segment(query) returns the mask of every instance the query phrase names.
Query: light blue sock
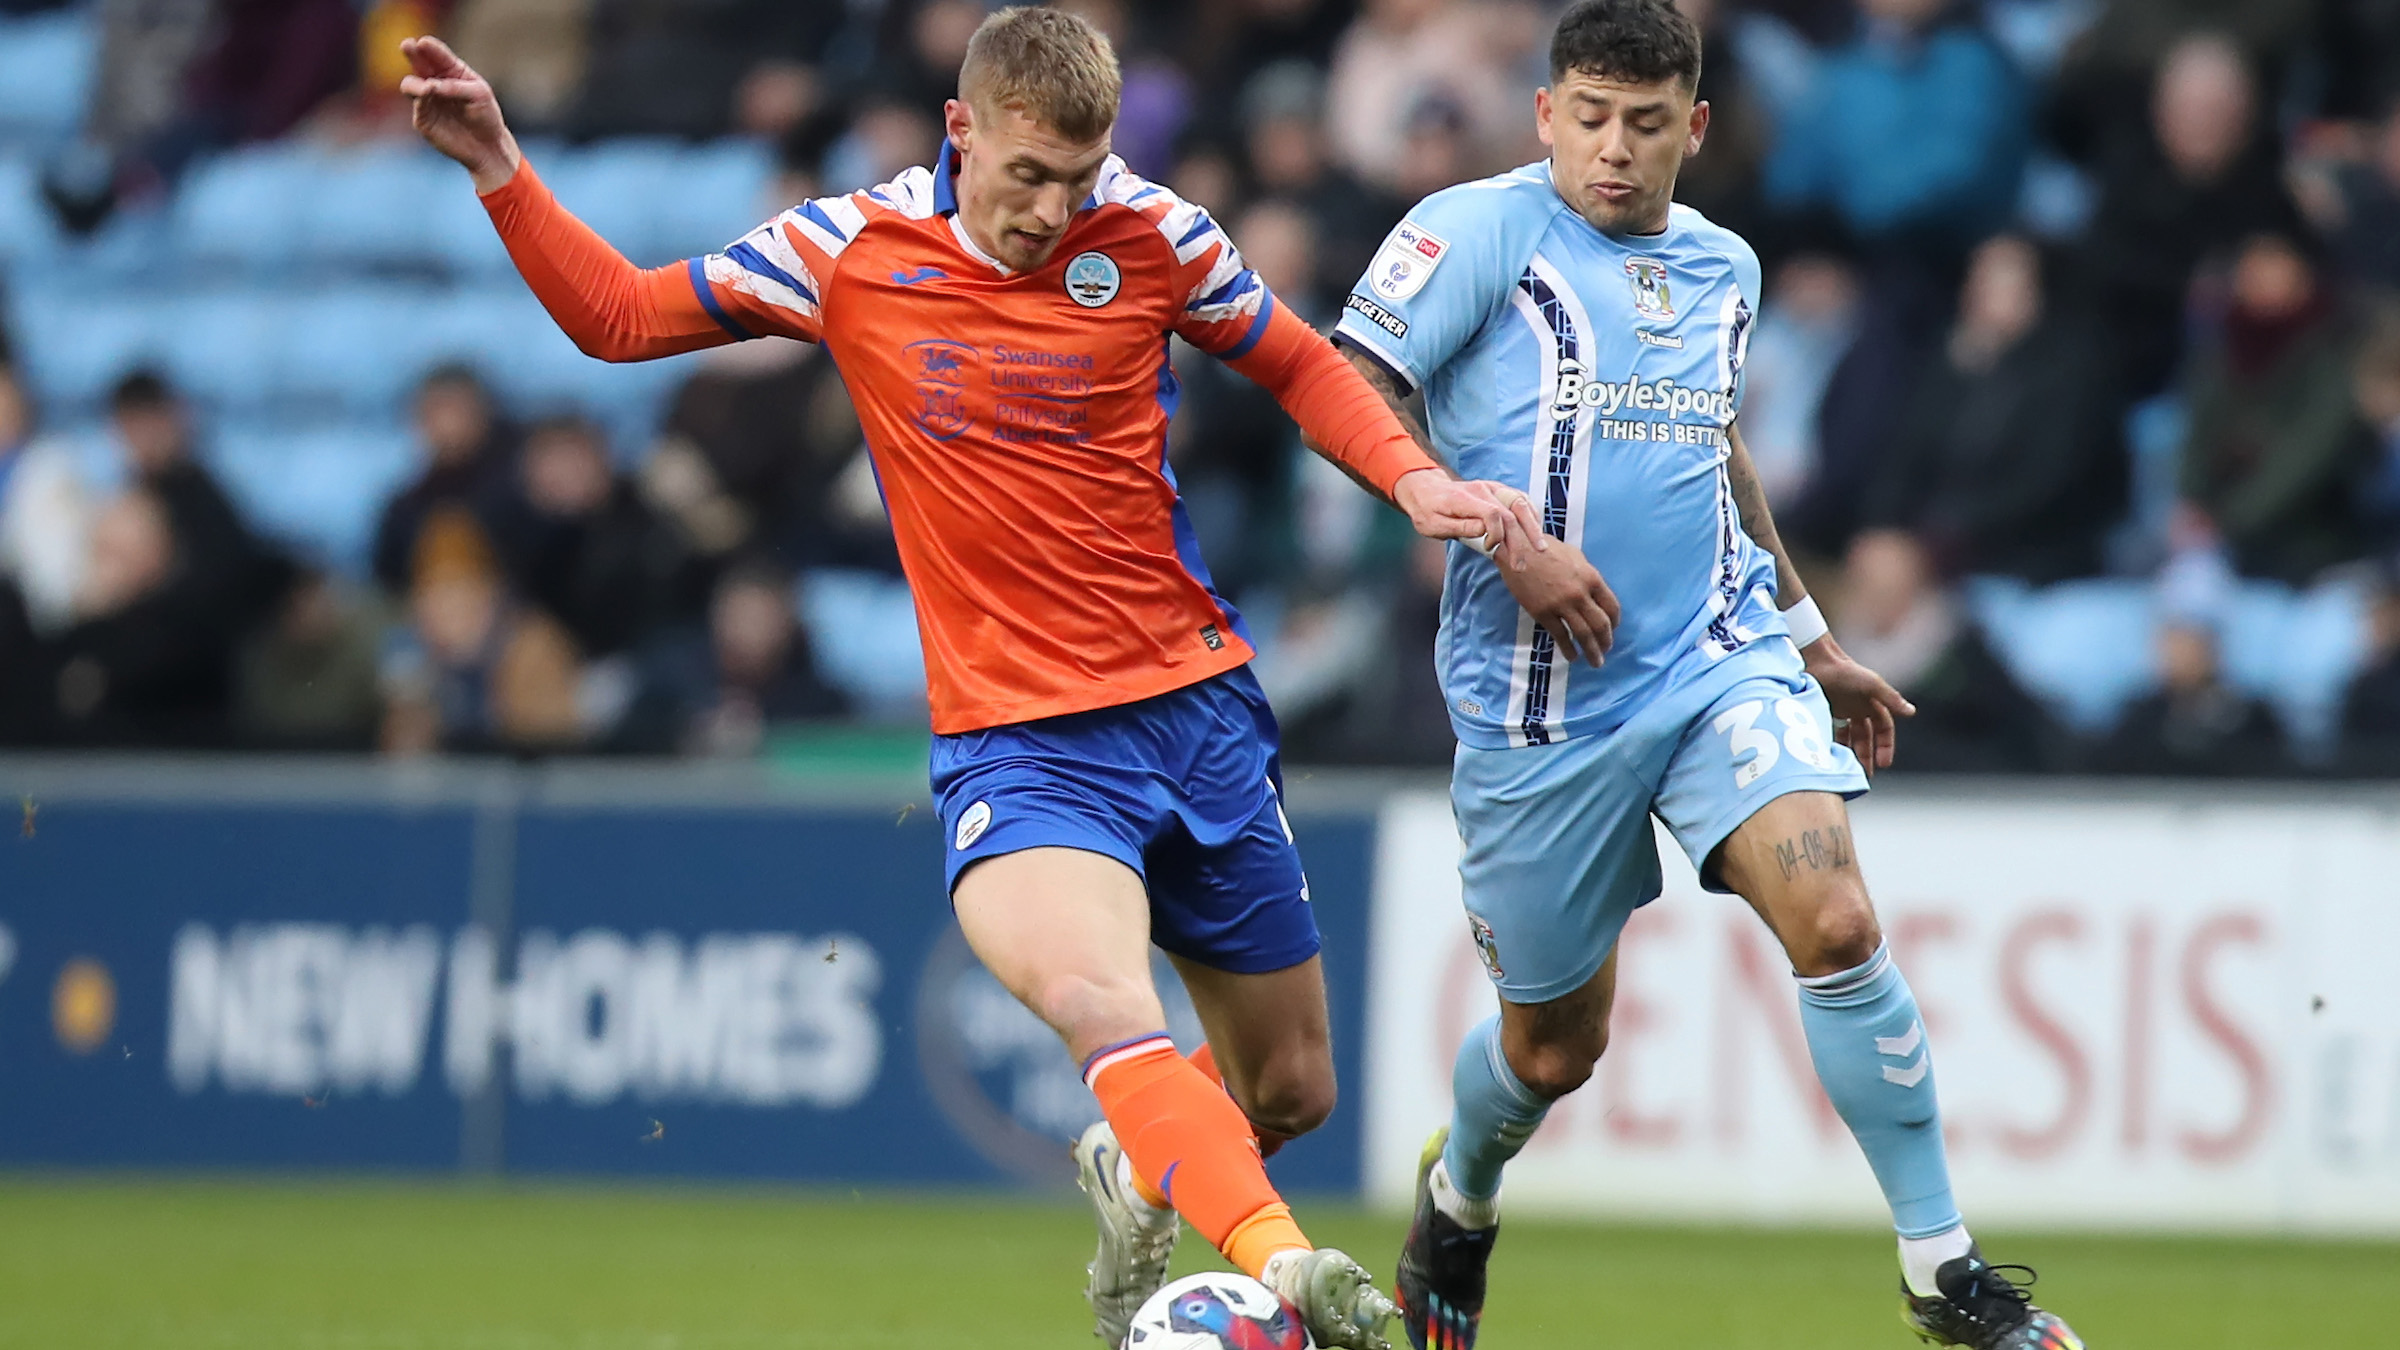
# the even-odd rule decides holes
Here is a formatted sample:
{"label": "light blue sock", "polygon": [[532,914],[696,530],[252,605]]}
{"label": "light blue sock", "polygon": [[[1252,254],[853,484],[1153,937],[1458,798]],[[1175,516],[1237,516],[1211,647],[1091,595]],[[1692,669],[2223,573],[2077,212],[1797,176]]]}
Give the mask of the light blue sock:
{"label": "light blue sock", "polygon": [[1881,1186],[1902,1238],[1924,1238],[1958,1227],[1962,1221],[1952,1195],[1929,1050],[1916,999],[1884,946],[1864,964],[1833,975],[1800,979],[1800,1015],[1815,1068],[1826,1093],[1862,1148]]}
{"label": "light blue sock", "polygon": [[1497,1013],[1470,1030],[1458,1052],[1453,1072],[1454,1112],[1443,1159],[1451,1183],[1462,1196],[1478,1200],[1491,1198],[1499,1188],[1502,1169],[1521,1149],[1547,1113],[1550,1103],[1525,1086],[1506,1063],[1499,1036],[1499,1019]]}

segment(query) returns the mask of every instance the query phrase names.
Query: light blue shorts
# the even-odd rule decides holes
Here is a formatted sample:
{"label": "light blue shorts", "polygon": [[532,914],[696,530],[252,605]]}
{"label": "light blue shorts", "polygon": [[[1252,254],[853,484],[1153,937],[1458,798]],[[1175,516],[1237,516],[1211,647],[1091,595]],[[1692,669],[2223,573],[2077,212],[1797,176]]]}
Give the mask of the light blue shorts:
{"label": "light blue shorts", "polygon": [[1724,890],[1704,865],[1716,846],[1773,798],[1800,791],[1828,791],[1853,799],[1867,791],[1867,780],[1851,751],[1833,740],[1829,704],[1788,640],[1779,637],[1747,646],[1670,691],[1613,732],[1517,749],[1458,748],[1452,783],[1453,804],[1464,847],[1461,872],[1470,925],[1492,979],[1508,1002],[1541,1004],[1577,990],[1597,972],[1634,909],[1658,897],[1663,879],[1650,816],[1665,822],[1711,890]]}

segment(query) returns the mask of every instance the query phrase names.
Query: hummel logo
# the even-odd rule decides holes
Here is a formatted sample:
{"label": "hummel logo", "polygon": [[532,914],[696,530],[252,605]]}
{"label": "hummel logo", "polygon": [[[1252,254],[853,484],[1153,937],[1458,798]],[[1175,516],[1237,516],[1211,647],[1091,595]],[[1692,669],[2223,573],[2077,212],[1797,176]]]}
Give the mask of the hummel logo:
{"label": "hummel logo", "polygon": [[894,283],[905,286],[910,286],[933,279],[946,279],[947,274],[939,268],[925,267],[906,274],[895,270],[890,276]]}
{"label": "hummel logo", "polygon": [[1885,1080],[1907,1089],[1912,1089],[1924,1080],[1930,1069],[1930,1053],[1917,1054],[1923,1040],[1922,1022],[1916,1022],[1904,1036],[1893,1038],[1875,1037],[1876,1050],[1880,1055],[1903,1059],[1916,1055],[1915,1062],[1904,1068],[1883,1066],[1881,1072]]}

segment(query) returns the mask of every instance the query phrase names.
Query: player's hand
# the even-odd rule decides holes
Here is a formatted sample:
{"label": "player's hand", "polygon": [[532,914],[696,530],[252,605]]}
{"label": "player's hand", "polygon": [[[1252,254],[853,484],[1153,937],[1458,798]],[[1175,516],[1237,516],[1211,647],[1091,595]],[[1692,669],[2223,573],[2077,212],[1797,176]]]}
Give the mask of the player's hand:
{"label": "player's hand", "polygon": [[1598,668],[1613,643],[1614,631],[1621,617],[1621,606],[1603,577],[1577,547],[1554,539],[1549,548],[1528,557],[1524,566],[1503,566],[1500,570],[1508,591],[1568,657]]}
{"label": "player's hand", "polygon": [[1892,763],[1896,737],[1896,718],[1915,715],[1916,708],[1882,677],[1849,657],[1829,635],[1810,644],[1802,653],[1805,666],[1824,691],[1838,725],[1838,738],[1850,747],[1869,776]]}
{"label": "player's hand", "polygon": [[489,193],[503,186],[513,177],[523,157],[508,129],[491,86],[438,38],[428,36],[406,39],[400,45],[413,73],[403,78],[399,91],[412,101],[412,125],[428,143],[469,170],[478,193]]}
{"label": "player's hand", "polygon": [[1506,567],[1522,566],[1524,559],[1551,546],[1525,493],[1498,483],[1460,481],[1432,468],[1403,474],[1393,486],[1393,500],[1409,517],[1418,534],[1433,539],[1479,541],[1491,552],[1490,541],[1498,541],[1498,556]]}

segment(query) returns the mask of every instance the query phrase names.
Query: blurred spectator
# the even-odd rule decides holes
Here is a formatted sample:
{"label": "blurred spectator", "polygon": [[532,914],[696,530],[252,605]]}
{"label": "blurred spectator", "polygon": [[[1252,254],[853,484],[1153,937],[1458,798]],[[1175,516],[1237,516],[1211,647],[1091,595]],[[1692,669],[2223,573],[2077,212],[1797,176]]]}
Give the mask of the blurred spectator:
{"label": "blurred spectator", "polygon": [[2346,277],[2400,295],[2400,98],[2395,98],[2366,146],[2364,162],[2339,169],[2328,219],[2320,222],[2330,234],[2339,263]]}
{"label": "blurred spectator", "polygon": [[86,561],[90,506],[70,452],[62,443],[34,439],[34,409],[14,367],[0,362],[0,582],[14,583],[25,621],[33,632],[53,632],[70,620]]}
{"label": "blurred spectator", "polygon": [[[1247,154],[1255,184],[1261,196],[1282,198],[1303,208],[1313,220],[1318,249],[1320,290],[1336,298],[1363,274],[1380,242],[1400,218],[1408,203],[1367,185],[1329,162],[1323,123],[1323,79],[1313,68],[1295,60],[1262,68],[1243,88],[1240,102]],[[1179,191],[1188,191],[1181,177],[1175,181]]]}
{"label": "blurred spectator", "polygon": [[2002,235],[1986,242],[1972,256],[1954,324],[1942,353],[1925,363],[1890,460],[1875,479],[1867,514],[1873,523],[1910,529],[1927,543],[1945,574],[2005,574],[2040,584],[2101,572],[2103,538],[2127,508],[2129,464],[2121,433],[2123,415],[2105,334],[2079,316],[2058,314],[2047,301],[2042,254],[2022,236]]}
{"label": "blurred spectator", "polygon": [[586,418],[567,416],[540,422],[529,430],[519,453],[516,493],[492,515],[492,539],[514,591],[561,623],[587,660],[624,652],[657,627],[697,611],[701,599],[693,558],[672,526],[645,504],[631,480],[616,473],[598,427]]}
{"label": "blurred spectator", "polygon": [[2285,71],[2299,41],[2315,27],[2324,5],[2310,0],[2103,0],[2090,24],[2072,44],[2059,77],[2053,121],[2060,140],[2079,159],[2113,128],[2138,121],[2142,91],[2198,30],[2219,34],[2230,49],[2248,54],[2256,69],[2273,75]]}
{"label": "blurred spectator", "polygon": [[2352,370],[2353,397],[2369,443],[2360,463],[2360,479],[2353,499],[2371,551],[2387,559],[2400,559],[2400,308],[2388,304],[2377,311]]}
{"label": "blurred spectator", "polygon": [[1847,261],[1832,253],[1811,251],[1794,254],[1775,269],[1743,368],[1744,398],[1739,428],[1773,510],[1789,512],[1817,473],[1820,453],[1819,418],[1828,385],[1856,335],[1860,314],[1859,279]]}
{"label": "blurred spectator", "polygon": [[213,475],[194,458],[189,409],[160,375],[138,370],[119,381],[110,398],[112,429],[133,477],[166,511],[177,557],[176,588],[180,599],[219,627],[228,645],[263,614],[285,581],[287,564],[255,537]]}
{"label": "blurred spectator", "polygon": [[1229,218],[1237,211],[1242,199],[1241,172],[1234,155],[1223,145],[1205,138],[1186,138],[1168,180],[1178,195],[1220,218]]}
{"label": "blurred spectator", "polygon": [[705,638],[668,643],[653,662],[656,674],[631,720],[651,744],[636,746],[718,756],[745,756],[757,753],[770,726],[841,717],[850,710],[846,698],[822,678],[815,667],[804,630],[797,623],[795,589],[790,575],[762,560],[745,560],[727,568],[711,599]]}
{"label": "blurred spectator", "polygon": [[1947,255],[2004,222],[2014,206],[2028,148],[2027,99],[2020,77],[1987,35],[1940,0],[1860,0],[1861,26],[1857,38],[1825,55],[1808,96],[1795,103],[1766,164],[1764,188],[1768,205],[1782,213],[1829,210],[1861,239],[1883,245],[1914,244]]}
{"label": "blurred spectator", "polygon": [[2272,774],[2289,765],[2267,706],[2231,687],[2222,674],[2218,632],[2206,622],[2189,616],[2171,616],[2159,629],[2160,688],[2129,705],[2112,735],[2099,747],[2093,767],[2106,772],[2147,775],[2251,776]]}
{"label": "blurred spectator", "polygon": [[956,78],[973,33],[987,14],[981,0],[923,0],[915,4],[889,4],[881,7],[882,30],[873,67],[866,78],[868,87],[903,106],[931,114],[956,93]]}
{"label": "blurred spectator", "polygon": [[2029,772],[2047,767],[2060,737],[2055,724],[1998,659],[1984,633],[1967,614],[1956,595],[1940,586],[1928,551],[1906,532],[1874,529],[1854,539],[1845,564],[1835,628],[1838,642],[1855,658],[1888,679],[1916,705],[1917,714],[1900,724],[1898,765],[1913,770],[1964,772]]}
{"label": "blurred spectator", "polygon": [[722,134],[733,124],[737,92],[747,75],[761,65],[811,59],[840,15],[836,6],[775,0],[590,0],[582,85],[566,121],[569,133],[580,138],[632,135],[659,135],[698,139]]}
{"label": "blurred spectator", "polygon": [[428,518],[414,549],[409,605],[411,626],[382,658],[380,674],[386,709],[379,742],[386,753],[408,755],[435,751],[537,751],[570,748],[586,731],[578,700],[581,672],[571,637],[553,620],[509,595],[484,531],[469,512],[446,506]]}
{"label": "blurred spectator", "polygon": [[1186,74],[1162,57],[1147,24],[1135,24],[1123,0],[1057,0],[1056,7],[1075,13],[1106,35],[1118,54],[1122,77],[1119,117],[1113,129],[1113,148],[1137,174],[1154,179],[1171,167],[1175,145],[1192,111],[1193,94]]}
{"label": "blurred spectator", "polygon": [[429,373],[420,384],[413,404],[414,424],[424,464],[417,477],[385,505],[378,522],[372,547],[373,578],[392,596],[405,595],[410,587],[410,571],[423,521],[438,508],[461,505],[487,512],[504,494],[507,470],[506,438],[488,390],[471,368],[448,364]]}
{"label": "blurred spectator", "polygon": [[448,39],[460,56],[493,86],[512,125],[536,129],[560,125],[582,85],[587,57],[587,31],[594,0],[460,0],[448,25]]}
{"label": "blurred spectator", "polygon": [[322,573],[308,572],[294,578],[270,622],[240,651],[235,668],[233,702],[235,736],[242,743],[260,748],[328,751],[373,749],[383,713],[378,667],[382,625],[377,609]]}
{"label": "blurred spectator", "polygon": [[2177,42],[2156,75],[2147,128],[2131,123],[2108,139],[2099,158],[2100,197],[2086,240],[2085,274],[2090,297],[2108,319],[2131,396],[2144,397],[2165,387],[2182,360],[2186,299],[2196,271],[2257,232],[2298,230],[2299,212],[2283,186],[2278,154],[2261,124],[2255,79],[2241,51],[2220,36],[2201,34]]}
{"label": "blurred spectator", "polygon": [[1750,237],[1760,232],[1760,187],[1763,164],[1774,134],[1769,110],[1749,86],[1743,64],[1741,44],[1734,40],[1733,23],[1739,17],[1725,0],[1676,0],[1676,5],[1701,31],[1705,58],[1697,96],[1711,106],[1711,120],[1701,152],[1685,162],[1676,182],[1676,199],[1701,211],[1716,223]]}
{"label": "blurred spectator", "polygon": [[92,93],[78,140],[43,167],[43,192],[68,230],[80,233],[96,228],[115,206],[119,168],[139,147],[164,134],[184,112],[185,73],[207,37],[215,0],[102,0],[98,15],[100,42]]}
{"label": "blurred spectator", "polygon": [[2244,244],[2228,278],[2229,305],[2218,341],[2198,358],[2191,383],[2189,424],[2178,473],[2186,509],[2183,544],[2202,538],[2220,540],[2244,575],[2304,584],[2325,567],[2359,557],[2364,547],[2349,491],[2370,448],[2353,403],[2351,337],[2332,294],[2319,280],[2315,266],[2292,236],[2261,233]]}
{"label": "blurred spectator", "polygon": [[1222,0],[1218,3],[1179,6],[1183,25],[1176,35],[1174,52],[1191,74],[1200,97],[1237,88],[1249,73],[1292,61],[1322,70],[1357,14],[1358,0]]}
{"label": "blurred spectator", "polygon": [[1463,177],[1478,177],[1502,167],[1509,151],[1517,147],[1532,119],[1532,84],[1518,87],[1506,26],[1493,24],[1487,5],[1469,0],[1366,0],[1360,17],[1345,35],[1334,55],[1327,88],[1328,130],[1336,158],[1357,178],[1398,192],[1407,176],[1412,114],[1430,97],[1439,96],[1460,120],[1466,147]]}
{"label": "blurred spectator", "polygon": [[814,347],[781,340],[762,340],[716,349],[674,397],[659,439],[639,473],[643,498],[677,526],[687,547],[705,559],[726,559],[743,552],[765,553],[792,568],[843,567],[898,573],[897,553],[854,410],[831,360]]}
{"label": "blurred spectator", "polygon": [[76,621],[44,651],[40,681],[49,697],[40,717],[41,739],[76,745],[206,746],[221,742],[228,699],[226,647],[220,617],[187,602],[182,580],[188,566],[174,529],[172,509],[153,490],[136,486],[102,507],[92,521],[88,562],[76,603]]}
{"label": "blurred spectator", "polygon": [[942,103],[917,104],[889,96],[874,96],[864,101],[851,125],[825,152],[821,169],[824,190],[833,193],[853,191],[886,183],[910,167],[933,164],[945,141],[937,115]]}
{"label": "blurred spectator", "polygon": [[1863,523],[1865,510],[1892,455],[1930,347],[1937,343],[1949,303],[1907,267],[1889,267],[1860,279],[1849,345],[1840,354],[1818,395],[1813,429],[1817,451],[1811,471],[1797,487],[1788,512],[1778,511],[1778,530],[1801,554],[1824,559],[1841,559]]}
{"label": "blurred spectator", "polygon": [[2400,774],[2400,579],[2387,563],[2370,611],[2366,658],[2345,692],[2340,722],[2338,767],[2351,772],[2386,776]]}

